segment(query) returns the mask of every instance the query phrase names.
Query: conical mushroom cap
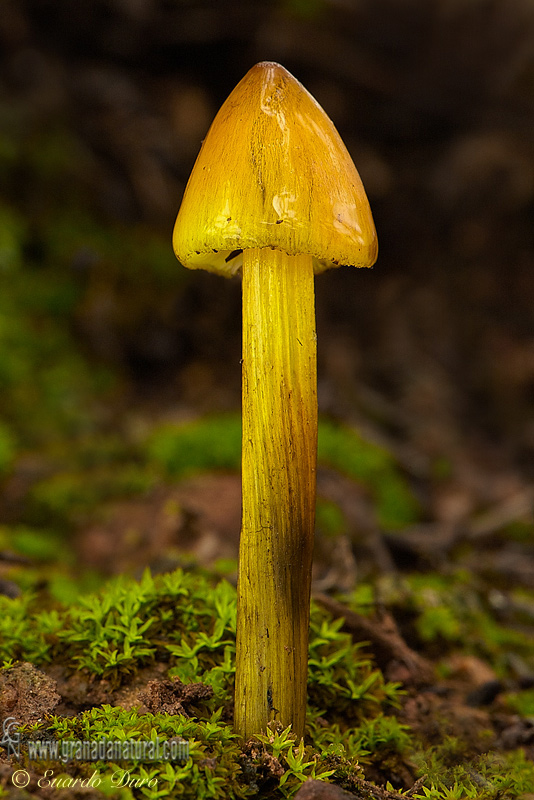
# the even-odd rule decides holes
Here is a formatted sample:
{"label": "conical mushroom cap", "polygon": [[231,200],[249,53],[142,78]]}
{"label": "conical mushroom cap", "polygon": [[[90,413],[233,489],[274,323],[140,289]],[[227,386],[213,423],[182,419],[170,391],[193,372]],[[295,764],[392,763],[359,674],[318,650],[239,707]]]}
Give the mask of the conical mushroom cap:
{"label": "conical mushroom cap", "polygon": [[285,68],[276,63],[264,62],[254,66],[237,85],[217,114],[204,141],[186,188],[174,229],[173,244],[177,258],[188,268],[201,268],[227,275],[237,273],[242,263],[241,251],[250,248],[276,248],[291,254],[311,254],[315,273],[338,265],[372,266],[377,256],[377,237],[369,205],[361,180],[350,156],[333,124],[319,104]]}

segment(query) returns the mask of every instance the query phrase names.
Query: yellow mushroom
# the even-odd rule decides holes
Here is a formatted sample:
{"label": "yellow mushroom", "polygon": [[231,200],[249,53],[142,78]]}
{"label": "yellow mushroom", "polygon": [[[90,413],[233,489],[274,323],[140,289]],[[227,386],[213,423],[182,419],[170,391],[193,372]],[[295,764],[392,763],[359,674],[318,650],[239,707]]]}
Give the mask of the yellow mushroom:
{"label": "yellow mushroom", "polygon": [[207,270],[229,276],[241,272],[243,291],[242,481],[243,505],[239,561],[235,712],[234,727],[244,739],[262,732],[272,718],[291,725],[299,738],[304,734],[306,703],[308,633],[315,508],[317,439],[316,351],[314,275],[336,265],[372,266],[377,256],[377,239],[369,204],[356,168],[332,122],[307,90],[281,65],[265,61],[253,67],[230,94],[213,121],[189,179],[174,228],[173,243],[176,256],[187,268]]}

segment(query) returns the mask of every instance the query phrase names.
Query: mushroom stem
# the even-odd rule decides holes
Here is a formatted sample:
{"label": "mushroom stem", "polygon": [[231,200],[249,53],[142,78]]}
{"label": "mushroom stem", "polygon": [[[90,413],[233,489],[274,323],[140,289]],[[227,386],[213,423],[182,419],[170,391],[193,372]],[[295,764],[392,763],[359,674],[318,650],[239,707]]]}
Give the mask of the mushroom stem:
{"label": "mushroom stem", "polygon": [[315,509],[317,437],[316,342],[312,257],[308,255],[290,255],[280,250],[266,248],[244,250],[242,273],[243,284],[242,473],[243,508],[239,560],[235,711],[235,731],[245,739],[264,730],[272,718],[292,727],[298,738],[304,735],[307,689],[308,634]]}

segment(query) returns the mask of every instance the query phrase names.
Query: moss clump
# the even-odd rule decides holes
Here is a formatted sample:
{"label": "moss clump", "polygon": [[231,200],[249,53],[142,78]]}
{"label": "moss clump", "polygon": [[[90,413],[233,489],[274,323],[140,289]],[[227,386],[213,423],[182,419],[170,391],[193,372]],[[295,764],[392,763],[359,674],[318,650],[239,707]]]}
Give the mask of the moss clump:
{"label": "moss clump", "polygon": [[534,689],[524,689],[526,690],[509,692],[506,697],[506,704],[510,709],[524,717],[534,719]]}
{"label": "moss clump", "polygon": [[[45,725],[32,727],[28,751],[39,752],[38,742],[45,740],[52,742],[51,753],[57,742],[58,760],[70,757],[79,771],[80,765],[76,755],[79,742],[105,740],[110,756],[125,755],[124,759],[107,758],[88,763],[82,762],[81,769],[89,774],[95,770],[103,782],[98,788],[112,793],[119,787],[127,787],[125,798],[137,797],[156,798],[166,796],[179,796],[185,798],[241,798],[247,796],[249,787],[241,780],[240,751],[236,737],[228,724],[220,721],[221,709],[200,720],[187,718],[182,715],[154,714],[141,714],[135,709],[128,711],[121,708],[106,705],[85,712],[75,719],[54,717]],[[153,758],[157,747],[163,748],[163,743],[172,745],[173,741],[180,743],[175,759],[165,761],[162,756]],[[144,753],[132,746],[132,742],[153,743],[154,751],[145,744]],[[143,785],[128,787],[129,776],[135,776],[135,781]]]}
{"label": "moss clump", "polygon": [[346,726],[377,715],[383,706],[394,705],[398,700],[399,684],[385,683],[381,672],[374,667],[370,659],[361,654],[361,645],[353,643],[350,637],[340,631],[343,619],[332,621],[316,608],[312,607],[310,626],[308,693],[310,706],[317,712],[324,713],[324,709],[328,709],[327,716],[332,720],[339,718]]}
{"label": "moss clump", "polygon": [[193,472],[214,469],[238,470],[240,466],[241,452],[241,419],[235,415],[226,415],[201,420],[182,425],[165,425],[154,431],[147,444],[147,458],[159,465],[169,477],[176,479]]}
{"label": "moss clump", "polygon": [[530,798],[534,788],[534,762],[526,756],[522,749],[507,753],[488,753],[476,759],[471,763],[448,767],[444,765],[437,750],[432,756],[428,753],[414,756],[427,778],[425,787],[420,791],[412,795],[417,800],[468,800],[472,798],[478,800],[514,800]]}
{"label": "moss clump", "polygon": [[[243,751],[230,726],[222,721],[220,709],[204,719],[189,719],[182,715],[148,714],[106,705],[85,712],[75,719],[52,717],[45,723],[26,727],[25,733],[27,752],[39,761],[45,753],[48,757],[46,766],[55,776],[63,769],[66,761],[71,763],[69,773],[78,775],[82,780],[95,772],[100,778],[99,789],[109,795],[119,787],[127,786],[126,798],[143,797],[156,799],[163,796],[217,800],[224,798],[231,800],[253,796],[279,798],[292,796],[306,778],[325,779],[334,777],[338,768],[328,755],[303,742],[297,744],[289,729],[283,730],[275,725],[253,745]],[[100,742],[102,753],[109,752],[109,758],[91,761],[83,760],[82,742]],[[177,756],[174,760],[153,759],[158,749],[178,741],[181,748],[174,748]],[[347,773],[360,773],[356,761],[346,758],[338,759]],[[138,746],[131,743],[145,743],[143,750]],[[129,776],[135,776],[129,786]],[[98,743],[94,751],[98,756]]]}
{"label": "moss clump", "polygon": [[[96,594],[84,596],[71,606],[37,610],[42,601],[28,595],[14,600],[0,598],[0,658],[23,659],[36,665],[61,664],[66,674],[81,670],[89,679],[104,678],[114,687],[127,683],[140,668],[157,662],[166,665],[168,677],[177,676],[186,684],[200,681],[214,688],[213,697],[202,702],[198,718],[141,713],[112,707],[94,708],[72,719],[57,718],[26,731],[31,741],[50,739],[57,742],[106,736],[111,739],[179,736],[191,742],[190,760],[184,765],[157,765],[158,789],[172,794],[179,781],[185,797],[243,797],[258,789],[266,798],[291,796],[308,776],[341,781],[359,775],[358,756],[369,762],[385,752],[377,743],[389,741],[389,748],[397,729],[399,751],[405,745],[399,728],[392,727],[385,736],[387,714],[399,700],[398,686],[385,681],[381,673],[323,609],[313,607],[310,634],[309,703],[307,743],[301,746],[290,732],[273,727],[252,750],[242,753],[222,713],[231,706],[235,664],[236,591],[226,580],[215,582],[208,576],[180,571],[154,577],[147,571],[140,582],[120,577]],[[325,726],[350,743],[345,751],[332,752],[333,739],[325,734]],[[96,765],[102,774],[111,772],[109,763]],[[154,797],[146,785],[139,796]],[[151,766],[145,763],[138,766],[151,775]],[[375,719],[375,735],[368,725]]]}
{"label": "moss clump", "polygon": [[[129,710],[105,704],[70,718],[50,717],[23,730],[25,753],[38,742],[50,741],[58,747],[75,748],[77,740],[172,740],[178,737],[190,743],[189,757],[183,762],[108,759],[94,762],[73,757],[67,765],[51,752],[38,766],[84,779],[96,771],[108,796],[155,798],[163,796],[194,798],[291,797],[306,778],[314,777],[340,784],[363,798],[374,796],[362,781],[363,774],[393,776],[416,770],[427,778],[413,797],[442,799],[478,797],[489,800],[518,798],[534,788],[533,766],[519,750],[507,754],[477,753],[467,759],[462,741],[447,736],[430,751],[394,714],[404,697],[398,685],[387,682],[368,656],[323,609],[312,605],[310,630],[307,729],[303,745],[290,732],[272,723],[255,744],[241,748],[229,725],[234,675],[236,591],[229,583],[204,573],[179,571],[154,577],[147,571],[139,582],[121,576],[96,593],[80,597],[69,607],[45,597],[27,596],[12,600],[0,596],[0,659],[24,659],[38,666],[60,665],[65,676],[80,671],[89,682],[105,678],[110,687],[129,686],[132,677],[144,667],[158,664],[162,676],[177,677],[186,685],[199,682],[213,687],[213,694],[195,706],[196,717]],[[507,698],[512,709],[527,713],[531,707],[528,693]],[[143,784],[119,787],[115,782],[128,772]],[[362,587],[357,599],[366,601],[368,594]],[[414,578],[413,596],[423,588]]]}
{"label": "moss clump", "polygon": [[386,528],[398,528],[414,522],[419,517],[419,506],[406,481],[401,474],[391,454],[385,449],[365,439],[356,430],[324,420],[319,425],[318,448],[318,461],[338,470],[354,480],[368,486],[373,498],[379,523]]}
{"label": "moss clump", "polygon": [[28,526],[20,525],[0,528],[0,542],[5,544],[10,547],[23,556],[38,562],[56,561],[58,552],[61,548],[62,539],[58,534],[51,530],[49,531],[37,530]]}
{"label": "moss clump", "polygon": [[[89,676],[104,678],[119,686],[137,669],[157,661],[167,663],[171,674],[187,682],[201,681],[212,686],[219,696],[228,699],[233,680],[233,657],[235,652],[236,598],[235,588],[225,581],[214,582],[200,574],[178,571],[153,577],[147,569],[140,583],[125,577],[116,578],[98,593],[84,596],[71,606],[38,611],[36,598],[28,595],[13,600],[0,596],[1,659],[25,659],[37,665],[59,660],[67,669],[85,671]],[[348,635],[340,631],[340,622],[331,620],[325,611],[314,607],[311,620],[309,681],[311,707],[315,714],[327,707],[330,715],[346,717],[348,709],[358,701],[356,716],[360,718],[369,711],[376,715],[382,708],[395,702],[397,686],[385,682],[381,674],[353,643]]]}

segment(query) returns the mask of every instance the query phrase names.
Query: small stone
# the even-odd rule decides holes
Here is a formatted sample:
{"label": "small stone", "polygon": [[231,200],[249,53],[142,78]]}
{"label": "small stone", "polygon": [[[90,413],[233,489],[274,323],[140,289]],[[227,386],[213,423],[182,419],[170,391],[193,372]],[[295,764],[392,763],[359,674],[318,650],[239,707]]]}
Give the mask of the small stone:
{"label": "small stone", "polygon": [[335,785],[316,780],[308,780],[303,783],[301,787],[295,795],[295,800],[355,800],[356,795],[346,791]]}

